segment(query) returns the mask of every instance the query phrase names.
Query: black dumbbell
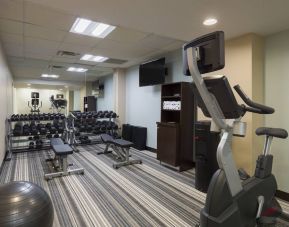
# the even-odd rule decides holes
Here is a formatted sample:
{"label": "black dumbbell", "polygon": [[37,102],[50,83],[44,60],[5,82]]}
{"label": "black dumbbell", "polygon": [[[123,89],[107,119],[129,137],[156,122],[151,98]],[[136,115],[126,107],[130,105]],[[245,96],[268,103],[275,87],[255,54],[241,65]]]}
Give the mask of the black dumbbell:
{"label": "black dumbbell", "polygon": [[36,147],[37,149],[41,149],[43,144],[42,140],[37,140],[36,143]]}
{"label": "black dumbbell", "polygon": [[52,136],[53,135],[49,134],[45,137],[48,139],[52,138]]}
{"label": "black dumbbell", "polygon": [[56,134],[52,137],[56,138],[59,138],[59,134]]}
{"label": "black dumbbell", "polygon": [[23,133],[23,123],[21,122],[17,122],[14,127],[13,131],[13,135],[16,136],[21,136]]}
{"label": "black dumbbell", "polygon": [[23,127],[23,135],[27,136],[30,135],[30,128],[28,124],[25,124]]}
{"label": "black dumbbell", "polygon": [[29,149],[34,149],[34,142],[30,141],[32,142],[29,142]]}
{"label": "black dumbbell", "polygon": [[49,128],[50,134],[55,134],[57,129],[53,126],[51,126],[50,130]]}

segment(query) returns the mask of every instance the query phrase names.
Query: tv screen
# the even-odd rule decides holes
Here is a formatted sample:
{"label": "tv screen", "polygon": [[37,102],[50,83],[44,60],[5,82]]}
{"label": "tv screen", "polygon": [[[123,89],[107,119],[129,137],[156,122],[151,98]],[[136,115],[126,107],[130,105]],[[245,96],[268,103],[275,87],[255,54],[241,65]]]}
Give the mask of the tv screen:
{"label": "tv screen", "polygon": [[141,64],[139,67],[139,85],[140,87],[144,86],[148,86],[157,84],[161,84],[165,82],[165,58],[161,58],[161,59],[156,60]]}

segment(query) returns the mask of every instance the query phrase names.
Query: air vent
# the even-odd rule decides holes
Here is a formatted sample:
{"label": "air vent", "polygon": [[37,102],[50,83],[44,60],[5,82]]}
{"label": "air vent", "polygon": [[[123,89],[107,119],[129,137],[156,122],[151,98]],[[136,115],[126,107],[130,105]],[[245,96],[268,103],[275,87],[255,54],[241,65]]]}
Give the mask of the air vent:
{"label": "air vent", "polygon": [[66,68],[64,66],[56,65],[49,65],[49,68],[52,69],[59,69]]}
{"label": "air vent", "polygon": [[109,59],[107,60],[103,63],[116,64],[122,64],[127,62],[127,60],[115,59]]}
{"label": "air vent", "polygon": [[58,51],[57,54],[57,56],[68,57],[73,57],[78,56],[81,54],[69,51]]}

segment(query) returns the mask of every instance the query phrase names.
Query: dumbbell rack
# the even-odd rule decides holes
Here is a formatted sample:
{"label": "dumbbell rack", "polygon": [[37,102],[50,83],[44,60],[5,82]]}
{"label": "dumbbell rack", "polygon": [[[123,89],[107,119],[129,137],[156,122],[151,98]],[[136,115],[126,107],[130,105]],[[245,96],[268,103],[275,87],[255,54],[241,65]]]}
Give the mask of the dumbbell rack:
{"label": "dumbbell rack", "polygon": [[[75,145],[89,145],[102,143],[101,139],[99,135],[99,134],[104,133],[112,134],[110,133],[113,132],[117,132],[118,135],[118,132],[119,128],[115,121],[116,118],[118,118],[117,114],[113,113],[113,111],[95,111],[91,112],[72,112],[70,113],[73,117],[76,123],[75,124],[75,131],[74,129],[75,137]],[[95,131],[94,130],[93,126],[97,126],[97,122],[103,122],[101,121],[105,121],[108,123],[113,124],[117,126],[117,129],[105,130],[97,132]],[[88,120],[89,121],[90,121],[92,125],[91,130],[90,132],[83,128],[81,128],[81,125],[86,125]],[[80,139],[85,137],[88,138],[89,143],[84,143],[86,142]],[[103,112],[108,114],[106,114],[102,115],[98,113]],[[109,113],[113,114],[113,116],[109,116],[108,112]]]}
{"label": "dumbbell rack", "polygon": [[[6,142],[7,153],[6,160],[10,160],[12,156],[13,153],[26,152],[51,149],[50,142],[49,138],[47,138],[47,135],[53,135],[57,134],[61,136],[64,133],[60,133],[50,134],[47,129],[45,134],[41,134],[37,132],[38,133],[33,135],[29,133],[29,135],[14,135],[13,129],[18,121],[24,125],[27,124],[31,125],[31,122],[35,122],[37,124],[52,123],[54,119],[49,119],[33,120],[27,119],[23,120],[19,120],[15,121],[10,118],[6,120],[7,127]],[[40,147],[36,147],[36,143],[33,148],[29,147],[29,142],[35,142],[37,141],[33,139],[29,141],[29,137],[35,138],[33,137],[38,136],[39,138],[42,142],[41,149]],[[62,119],[57,119],[61,122],[66,121],[66,117]]]}

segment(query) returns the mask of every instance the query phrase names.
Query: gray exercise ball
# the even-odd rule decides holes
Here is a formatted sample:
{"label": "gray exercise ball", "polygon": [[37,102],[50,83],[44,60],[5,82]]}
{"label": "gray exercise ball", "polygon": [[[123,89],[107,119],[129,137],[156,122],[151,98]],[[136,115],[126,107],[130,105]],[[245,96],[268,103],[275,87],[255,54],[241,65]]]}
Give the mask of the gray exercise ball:
{"label": "gray exercise ball", "polygon": [[25,227],[51,227],[53,224],[53,220],[54,216],[53,207],[51,200],[49,196],[42,188],[35,184],[30,182],[22,181],[15,181],[0,186],[0,227],[14,227],[18,226]]}

